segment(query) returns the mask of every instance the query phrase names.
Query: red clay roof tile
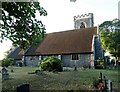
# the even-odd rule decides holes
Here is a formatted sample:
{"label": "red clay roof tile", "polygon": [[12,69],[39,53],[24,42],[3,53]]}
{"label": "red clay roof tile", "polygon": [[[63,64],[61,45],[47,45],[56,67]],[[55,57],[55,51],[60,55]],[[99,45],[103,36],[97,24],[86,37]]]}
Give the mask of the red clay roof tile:
{"label": "red clay roof tile", "polygon": [[66,31],[51,33],[49,33],[42,42],[36,49],[37,50],[32,51],[31,53],[31,55],[33,51],[35,53],[39,55],[43,54],[41,55],[56,54],[63,54],[78,53],[83,53],[92,52],[92,43],[93,35],[97,35],[97,27],[93,27],[89,28],[81,29],[77,29]]}

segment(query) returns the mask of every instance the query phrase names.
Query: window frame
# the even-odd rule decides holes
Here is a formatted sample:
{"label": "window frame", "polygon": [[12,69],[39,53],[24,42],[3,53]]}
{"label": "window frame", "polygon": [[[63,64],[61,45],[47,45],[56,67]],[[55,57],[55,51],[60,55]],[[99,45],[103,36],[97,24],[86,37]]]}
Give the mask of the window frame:
{"label": "window frame", "polygon": [[71,60],[79,60],[79,54],[72,54],[71,56]]}
{"label": "window frame", "polygon": [[86,26],[85,22],[81,22],[80,24],[80,28],[86,28]]}

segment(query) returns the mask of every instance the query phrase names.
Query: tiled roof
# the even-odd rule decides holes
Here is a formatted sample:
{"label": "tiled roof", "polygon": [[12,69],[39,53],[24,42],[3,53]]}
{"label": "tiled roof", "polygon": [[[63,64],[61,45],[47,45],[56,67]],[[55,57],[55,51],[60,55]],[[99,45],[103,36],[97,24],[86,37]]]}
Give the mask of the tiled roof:
{"label": "tiled roof", "polygon": [[22,58],[24,54],[24,50],[20,49],[22,48],[16,47],[8,56],[8,58],[12,58],[16,60],[22,60]]}
{"label": "tiled roof", "polygon": [[92,52],[92,45],[93,35],[97,35],[97,27],[90,27],[92,28],[78,29],[70,30],[66,31],[51,33],[48,34],[44,39],[41,44],[40,44],[34,48],[34,51],[33,49],[29,49],[30,52],[27,52],[26,55],[32,55],[30,54],[34,53],[38,55],[42,55],[55,54],[64,54],[79,53],[87,53]]}
{"label": "tiled roof", "polygon": [[29,55],[27,56],[31,55],[29,56],[33,55],[37,55],[37,53],[35,52],[37,48],[39,45],[40,44],[36,45],[31,45],[27,51],[26,51],[24,55]]}

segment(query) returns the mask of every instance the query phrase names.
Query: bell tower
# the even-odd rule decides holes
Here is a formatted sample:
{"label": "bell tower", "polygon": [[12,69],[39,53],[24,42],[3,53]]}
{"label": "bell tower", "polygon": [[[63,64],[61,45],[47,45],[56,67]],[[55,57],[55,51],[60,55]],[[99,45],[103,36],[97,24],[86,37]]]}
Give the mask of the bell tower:
{"label": "bell tower", "polygon": [[93,13],[89,13],[87,14],[86,14],[82,15],[84,14],[80,15],[74,16],[74,28],[77,29],[84,28],[93,27],[94,26]]}

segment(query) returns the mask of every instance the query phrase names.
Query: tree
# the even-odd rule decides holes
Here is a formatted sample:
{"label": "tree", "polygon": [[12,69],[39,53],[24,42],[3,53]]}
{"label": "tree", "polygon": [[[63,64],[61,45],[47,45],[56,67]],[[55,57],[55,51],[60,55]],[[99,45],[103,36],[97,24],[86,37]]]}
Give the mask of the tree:
{"label": "tree", "polygon": [[109,51],[112,56],[113,54],[114,58],[115,56],[117,60],[118,59],[120,58],[120,20],[118,19],[116,19],[112,21],[106,21],[102,23],[99,27],[100,27],[100,37],[102,44],[103,48],[105,51]]}
{"label": "tree", "polygon": [[0,61],[2,67],[5,67],[3,66],[7,67],[11,65],[11,64],[14,65],[15,65],[15,60],[11,58],[4,58],[4,59]]}
{"label": "tree", "polygon": [[6,39],[6,38],[11,40],[12,41],[14,46],[18,46],[22,48],[22,49],[26,49],[31,45],[37,42],[42,38],[44,38],[45,30],[45,25],[43,25],[42,21],[41,21],[37,19],[36,18],[36,12],[39,12],[40,16],[45,16],[47,15],[47,11],[42,7],[41,7],[39,2],[2,2],[2,21],[0,23],[0,39],[2,43],[2,40]]}

